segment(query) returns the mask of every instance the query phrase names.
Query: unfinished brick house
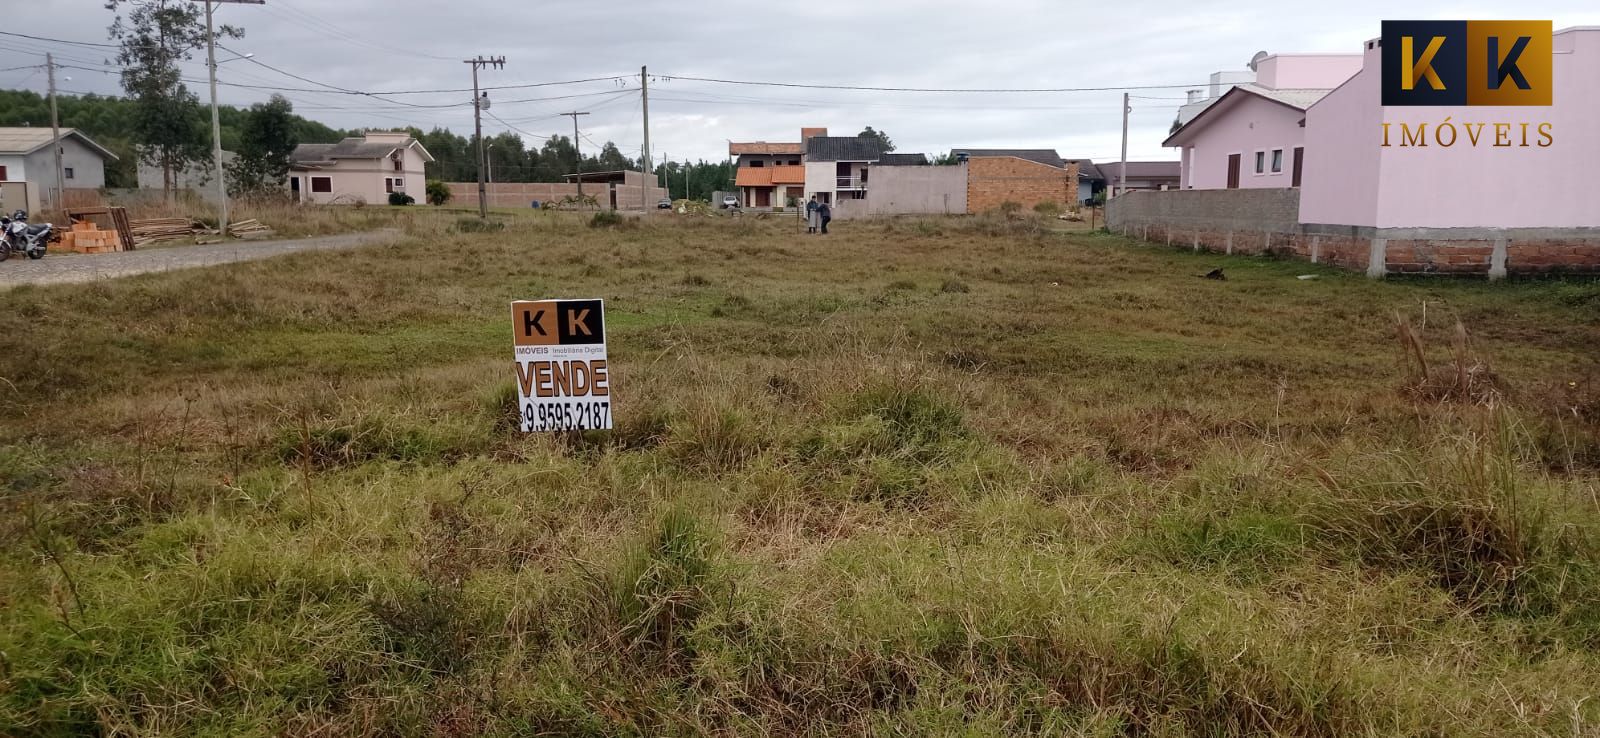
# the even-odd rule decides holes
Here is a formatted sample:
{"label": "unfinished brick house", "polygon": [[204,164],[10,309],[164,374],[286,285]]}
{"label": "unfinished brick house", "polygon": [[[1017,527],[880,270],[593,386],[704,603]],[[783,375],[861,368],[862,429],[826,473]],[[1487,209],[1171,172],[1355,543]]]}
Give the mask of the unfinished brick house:
{"label": "unfinished brick house", "polygon": [[1078,203],[1079,170],[1077,162],[1068,162],[1052,149],[970,149],[958,148],[951,151],[965,165],[967,173],[967,213],[982,213],[999,209],[1003,203],[1013,202],[1027,209],[1046,202],[1068,209]]}

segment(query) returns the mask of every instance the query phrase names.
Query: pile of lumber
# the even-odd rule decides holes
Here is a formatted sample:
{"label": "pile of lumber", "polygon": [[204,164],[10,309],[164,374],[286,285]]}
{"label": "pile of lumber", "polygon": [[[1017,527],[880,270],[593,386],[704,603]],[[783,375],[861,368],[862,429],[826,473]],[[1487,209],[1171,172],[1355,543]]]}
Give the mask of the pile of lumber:
{"label": "pile of lumber", "polygon": [[230,224],[229,233],[237,237],[246,239],[267,237],[273,234],[273,230],[254,219],[251,219]]}
{"label": "pile of lumber", "polygon": [[188,239],[200,234],[213,233],[204,224],[184,217],[131,220],[130,225],[136,249],[151,243],[176,240]]}

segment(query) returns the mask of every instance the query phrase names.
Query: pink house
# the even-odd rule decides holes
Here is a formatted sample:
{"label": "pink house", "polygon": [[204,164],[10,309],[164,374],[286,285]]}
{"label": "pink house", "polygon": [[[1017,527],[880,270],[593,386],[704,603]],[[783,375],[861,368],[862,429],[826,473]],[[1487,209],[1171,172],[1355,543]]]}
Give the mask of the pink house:
{"label": "pink house", "polygon": [[1255,62],[1256,81],[1231,88],[1172,134],[1162,145],[1181,148],[1181,188],[1186,189],[1282,188],[1301,186],[1306,135],[1303,124],[1306,110],[1361,69],[1361,55],[1273,55]]}
{"label": "pink house", "polygon": [[[1600,198],[1595,191],[1595,174],[1600,165],[1600,26],[1560,30],[1553,36],[1553,105],[1549,107],[1385,107],[1381,105],[1381,47],[1377,40],[1366,42],[1363,66],[1354,77],[1310,107],[1305,117],[1307,177],[1300,198],[1300,222],[1386,229],[1402,228],[1559,229],[1600,227]],[[1425,145],[1402,145],[1402,124],[1413,130],[1426,123]],[[1390,128],[1389,146],[1384,145],[1385,124]],[[1540,125],[1547,123],[1549,138],[1542,137]],[[1473,144],[1469,127],[1477,131],[1478,143]]]}
{"label": "pink house", "polygon": [[328,204],[386,204],[391,192],[404,192],[421,201],[425,185],[425,164],[435,160],[422,144],[405,132],[386,132],[370,131],[359,137],[347,138],[336,144],[301,144],[291,153],[290,190],[296,202]]}

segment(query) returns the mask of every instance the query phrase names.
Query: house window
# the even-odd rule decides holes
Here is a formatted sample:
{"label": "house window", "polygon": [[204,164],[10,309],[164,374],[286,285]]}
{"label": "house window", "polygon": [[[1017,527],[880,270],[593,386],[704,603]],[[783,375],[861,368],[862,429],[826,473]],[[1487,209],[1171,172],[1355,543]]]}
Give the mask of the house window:
{"label": "house window", "polygon": [[761,160],[753,160],[748,163],[751,168],[761,168],[765,166],[765,162]]}
{"label": "house window", "polygon": [[385,178],[386,188],[386,192],[391,193],[405,191],[404,179],[397,177],[395,178]]}
{"label": "house window", "polygon": [[392,158],[395,172],[403,171],[403,159],[398,156]]}
{"label": "house window", "polygon": [[1255,152],[1255,167],[1254,172],[1259,175],[1265,173],[1265,162],[1266,152],[1262,151]]}
{"label": "house window", "polygon": [[0,166],[0,181],[8,181],[7,170],[5,166]]}
{"label": "house window", "polygon": [[314,193],[332,193],[331,177],[311,177],[311,191]]}
{"label": "house window", "polygon": [[64,179],[74,179],[75,175],[74,168],[70,167],[64,167]]}
{"label": "house window", "polygon": [[1283,149],[1276,149],[1272,151],[1271,170],[1274,173],[1281,173],[1283,170]]}
{"label": "house window", "polygon": [[797,166],[801,163],[799,159],[793,159],[788,162],[792,166]]}

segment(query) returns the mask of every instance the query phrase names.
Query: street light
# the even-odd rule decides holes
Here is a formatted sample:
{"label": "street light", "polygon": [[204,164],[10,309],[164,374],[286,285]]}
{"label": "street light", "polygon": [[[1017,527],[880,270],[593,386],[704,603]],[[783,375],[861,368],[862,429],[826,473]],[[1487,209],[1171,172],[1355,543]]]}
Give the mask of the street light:
{"label": "street light", "polygon": [[[264,5],[266,0],[204,0],[207,32],[209,78],[212,114],[213,154],[221,214],[219,222],[219,232],[225,239],[229,228],[228,197],[225,183],[220,135],[220,117],[217,93],[217,69],[219,64],[216,58],[216,38],[213,23],[213,5],[223,3]],[[249,58],[249,54],[239,58]]]}

